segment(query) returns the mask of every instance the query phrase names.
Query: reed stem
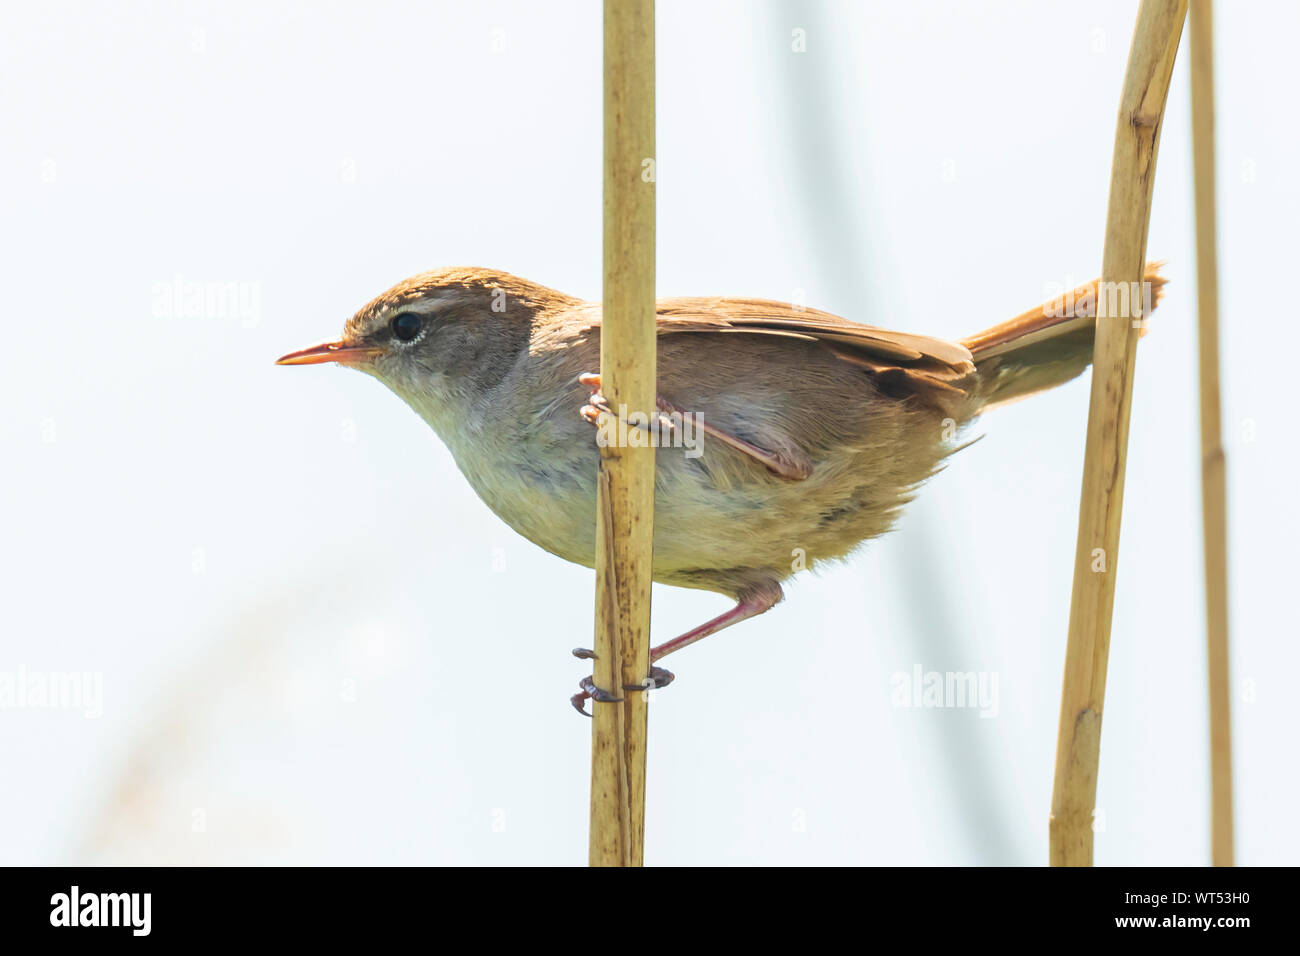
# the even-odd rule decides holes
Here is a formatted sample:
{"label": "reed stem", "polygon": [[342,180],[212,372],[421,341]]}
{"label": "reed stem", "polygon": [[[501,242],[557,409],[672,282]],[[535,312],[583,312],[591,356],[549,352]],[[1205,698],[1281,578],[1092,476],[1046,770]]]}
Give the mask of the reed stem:
{"label": "reed stem", "polygon": [[1218,284],[1212,10],[1211,0],[1191,0],[1189,11],[1189,37],[1197,255],[1198,337],[1202,471],[1203,538],[1206,608],[1210,731],[1212,864],[1230,867],[1234,862],[1233,804],[1229,663],[1227,565],[1226,466],[1221,432]]}
{"label": "reed stem", "polygon": [[1133,378],[1143,296],[1111,294],[1138,287],[1144,278],[1145,252],[1159,136],[1167,93],[1187,7],[1187,0],[1143,0],[1139,9],[1118,114],[1110,184],[1101,287],[1097,300],[1097,323],[1079,521],[1049,833],[1051,865],[1091,865],[1093,861],[1093,828],[1105,683],[1114,599]]}
{"label": "reed stem", "polygon": [[[592,703],[593,719],[589,864],[641,866],[643,855],[647,715],[646,692],[623,690],[624,685],[639,685],[648,673],[655,453],[653,447],[601,447],[598,479],[594,680],[598,686],[623,697],[622,703]],[[654,0],[604,0],[604,110],[603,311],[601,341],[601,388],[611,408],[621,415],[655,412],[656,378],[654,120]]]}

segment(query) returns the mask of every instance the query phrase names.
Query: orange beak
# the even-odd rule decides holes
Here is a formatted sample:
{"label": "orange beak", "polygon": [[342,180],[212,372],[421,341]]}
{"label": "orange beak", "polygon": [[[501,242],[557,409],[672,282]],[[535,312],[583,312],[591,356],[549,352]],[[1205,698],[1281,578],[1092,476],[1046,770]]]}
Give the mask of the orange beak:
{"label": "orange beak", "polygon": [[378,348],[349,346],[339,342],[326,342],[289,353],[276,360],[276,365],[308,365],[334,362],[342,364],[351,364],[359,362],[379,354],[383,350]]}

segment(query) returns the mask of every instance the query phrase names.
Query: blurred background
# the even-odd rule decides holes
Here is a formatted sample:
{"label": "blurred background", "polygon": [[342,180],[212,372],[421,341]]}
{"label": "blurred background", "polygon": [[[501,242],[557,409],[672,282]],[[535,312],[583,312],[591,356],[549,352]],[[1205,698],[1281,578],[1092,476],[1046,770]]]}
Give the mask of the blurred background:
{"label": "blurred background", "polygon": [[[0,14],[0,261],[4,279],[0,588],[0,863],[585,864],[590,728],[567,704],[586,668],[568,650],[591,640],[594,576],[518,538],[478,500],[427,426],[375,381],[346,370],[275,368],[280,353],[334,335],[352,310],[409,273],[454,263],[497,267],[590,299],[601,295],[601,25],[597,0],[525,2],[8,4]],[[1115,114],[1137,3],[658,2],[658,286],[662,295],[737,294],[801,301],[867,323],[957,338],[993,324],[1099,273]],[[927,485],[895,531],[842,565],[796,578],[778,610],[675,656],[676,683],[651,708],[647,864],[1043,864],[1088,397],[1087,377],[981,420],[982,439]],[[1217,5],[1217,54],[1225,444],[1228,457],[1238,858],[1242,864],[1295,864],[1300,846],[1289,677],[1300,669],[1294,609],[1297,450],[1288,373],[1270,363],[1292,334],[1294,302],[1273,284],[1295,268],[1300,133],[1279,117],[1276,91],[1295,89],[1300,6],[1259,1]],[[1207,722],[1202,604],[1189,89],[1182,49],[1164,123],[1148,249],[1171,281],[1139,356],[1098,800],[1098,864],[1200,864],[1209,861]],[[995,707],[901,707],[896,691],[917,672],[972,672],[996,689]],[[655,586],[653,631],[658,642],[726,609],[723,597]]]}

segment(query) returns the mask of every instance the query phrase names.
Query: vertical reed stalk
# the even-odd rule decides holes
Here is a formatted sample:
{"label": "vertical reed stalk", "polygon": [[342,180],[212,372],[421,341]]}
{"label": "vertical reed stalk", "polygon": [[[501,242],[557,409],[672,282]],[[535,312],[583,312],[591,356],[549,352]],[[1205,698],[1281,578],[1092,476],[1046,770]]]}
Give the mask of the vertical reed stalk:
{"label": "vertical reed stalk", "polygon": [[[594,680],[597,686],[623,696],[623,703],[592,703],[593,721],[589,864],[641,866],[643,851],[647,714],[646,693],[621,690],[626,685],[639,685],[648,672],[655,449],[648,447],[602,447],[598,479]],[[604,0],[604,260],[601,359],[602,390],[612,409],[619,415],[655,412],[656,380],[654,121],[654,0]]]}
{"label": "vertical reed stalk", "polygon": [[1050,861],[1054,866],[1093,864],[1093,816],[1097,786],[1102,714],[1115,587],[1133,377],[1142,297],[1111,295],[1111,290],[1134,289],[1144,279],[1145,251],[1159,135],[1171,75],[1187,7],[1187,0],[1143,0],[1139,9],[1118,113],[1103,256],[1102,285],[1097,298],[1097,324],[1081,500],[1050,823]]}
{"label": "vertical reed stalk", "polygon": [[1204,569],[1205,579],[1210,723],[1212,864],[1230,867],[1234,862],[1233,804],[1230,701],[1227,573],[1226,465],[1221,432],[1218,314],[1218,283],[1212,11],[1211,0],[1190,0],[1189,39],[1197,249],[1198,347],[1199,360]]}

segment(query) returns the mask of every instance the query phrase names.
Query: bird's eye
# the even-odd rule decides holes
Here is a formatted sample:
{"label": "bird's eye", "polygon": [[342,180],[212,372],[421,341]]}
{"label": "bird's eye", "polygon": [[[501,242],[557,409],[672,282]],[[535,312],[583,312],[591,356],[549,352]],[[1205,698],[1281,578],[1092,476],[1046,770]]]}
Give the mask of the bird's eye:
{"label": "bird's eye", "polygon": [[421,329],[421,320],[416,314],[409,312],[403,312],[393,317],[390,323],[390,328],[394,337],[403,342],[410,342],[416,338]]}

